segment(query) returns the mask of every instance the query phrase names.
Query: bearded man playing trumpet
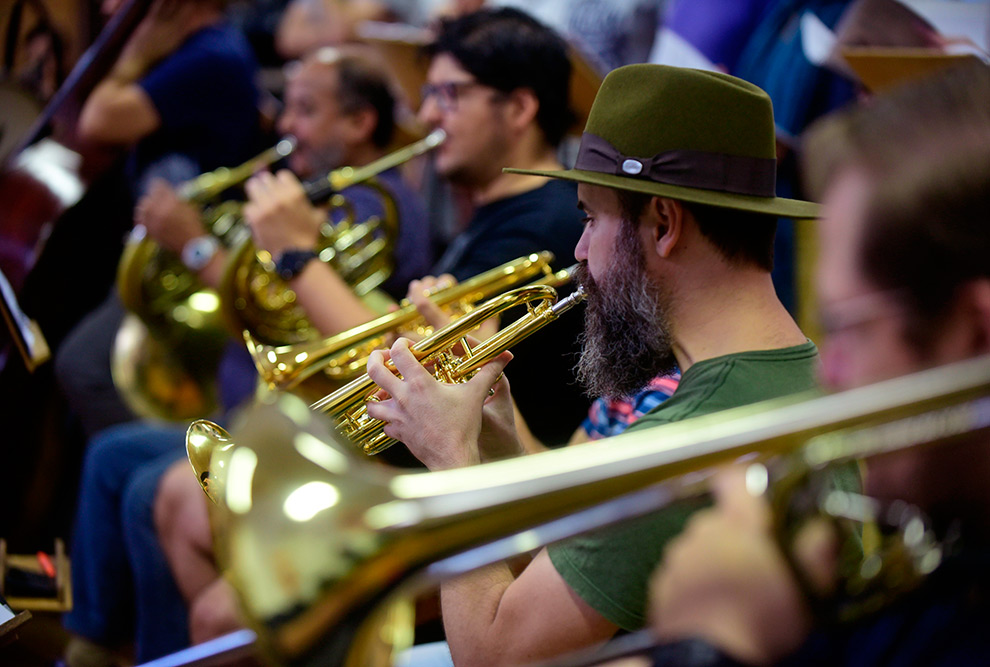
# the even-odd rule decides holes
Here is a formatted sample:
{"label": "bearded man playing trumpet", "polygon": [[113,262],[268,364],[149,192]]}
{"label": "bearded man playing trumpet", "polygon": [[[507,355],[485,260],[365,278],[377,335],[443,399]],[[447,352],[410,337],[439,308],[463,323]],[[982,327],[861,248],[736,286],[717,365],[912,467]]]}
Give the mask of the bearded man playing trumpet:
{"label": "bearded man playing trumpet", "polygon": [[[581,282],[588,293],[584,344],[577,373],[590,394],[608,396],[628,394],[677,365],[683,380],[670,399],[632,425],[636,430],[813,388],[818,354],[777,299],[770,277],[775,216],[814,217],[818,208],[811,203],[775,198],[774,127],[770,99],[757,87],[727,75],[651,65],[632,65],[609,74],[593,105],[574,170],[522,172],[577,181],[579,206],[585,213],[585,228],[574,254],[582,264]],[[541,550],[518,576],[505,564],[491,566],[441,586],[442,609],[451,655],[457,665],[518,663],[538,660],[608,639],[619,629],[633,630],[644,623],[647,579],[669,538],[678,532],[695,506],[674,506],[626,528],[604,531]],[[500,375],[511,355],[504,354],[463,385],[441,385],[415,360],[405,339],[398,339],[389,354],[401,378],[386,367],[384,353],[373,353],[367,371],[388,396],[367,406],[369,415],[386,421],[385,433],[402,441],[431,470],[458,467],[523,452],[513,424],[508,384]]]}

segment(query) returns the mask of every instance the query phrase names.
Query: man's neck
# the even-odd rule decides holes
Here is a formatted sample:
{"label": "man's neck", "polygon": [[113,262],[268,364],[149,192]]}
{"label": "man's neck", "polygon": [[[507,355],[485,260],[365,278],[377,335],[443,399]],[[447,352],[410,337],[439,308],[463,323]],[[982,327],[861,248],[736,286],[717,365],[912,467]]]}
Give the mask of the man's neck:
{"label": "man's neck", "polygon": [[471,186],[469,190],[472,203],[477,207],[533,190],[545,184],[547,179],[543,177],[502,172],[501,166],[537,170],[561,170],[562,166],[556,156],[556,149],[547,145],[542,139],[538,139],[534,136],[518,142],[500,163],[500,166],[487,183]]}
{"label": "man's neck", "polygon": [[682,298],[675,297],[671,315],[674,352],[682,372],[699,361],[725,355],[747,351],[776,349],[803,344],[807,339],[777,297],[769,274],[755,269],[731,268],[722,265],[722,271],[713,271],[717,275],[686,277],[683,283]]}

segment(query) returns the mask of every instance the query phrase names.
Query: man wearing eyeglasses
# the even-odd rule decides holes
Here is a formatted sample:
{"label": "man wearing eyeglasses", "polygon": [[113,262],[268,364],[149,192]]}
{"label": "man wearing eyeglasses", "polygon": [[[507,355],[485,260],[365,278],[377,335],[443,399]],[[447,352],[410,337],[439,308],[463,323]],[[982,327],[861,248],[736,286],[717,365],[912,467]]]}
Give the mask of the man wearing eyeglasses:
{"label": "man wearing eyeglasses", "polygon": [[[516,9],[502,8],[476,12],[440,23],[435,41],[426,49],[431,58],[418,118],[428,126],[446,131],[446,141],[435,152],[435,170],[454,187],[465,192],[475,212],[464,230],[454,239],[431,273],[463,280],[518,257],[545,249],[554,253],[560,268],[569,264],[582,229],[575,184],[535,176],[503,173],[503,167],[522,165],[535,170],[561,169],[556,150],[574,120],[567,103],[571,68],[564,40],[549,28]],[[517,362],[509,372],[518,406],[540,441],[563,444],[586,414],[588,402],[574,381],[571,369],[577,350],[575,342],[581,319],[573,315],[555,323],[552,330],[514,347]],[[565,387],[564,391],[547,392],[543,388],[548,385]],[[430,287],[430,280],[410,287]]]}
{"label": "man wearing eyeglasses", "polygon": [[574,186],[537,177],[502,173],[504,166],[526,164],[535,169],[558,169],[557,148],[573,119],[567,104],[570,66],[562,38],[521,12],[509,8],[478,12],[441,23],[436,40],[427,49],[431,59],[419,115],[423,123],[445,130],[448,139],[436,152],[436,169],[440,175],[467,192],[476,210],[465,232],[458,236],[434,270],[465,279],[490,266],[532,251],[534,241],[566,262],[580,233],[580,217],[575,210],[576,192]]}

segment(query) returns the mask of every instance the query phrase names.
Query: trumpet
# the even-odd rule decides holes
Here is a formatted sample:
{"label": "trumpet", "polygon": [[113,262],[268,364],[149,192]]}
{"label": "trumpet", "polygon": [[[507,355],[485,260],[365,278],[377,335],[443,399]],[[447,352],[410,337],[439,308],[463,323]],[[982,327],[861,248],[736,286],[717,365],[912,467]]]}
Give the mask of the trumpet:
{"label": "trumpet", "polygon": [[[438,129],[416,142],[382,157],[362,167],[346,167],[332,171],[320,179],[304,186],[310,201],[329,201],[330,210],[338,209],[344,212],[343,220],[323,225],[316,250],[321,261],[329,263],[346,283],[375,310],[384,311],[388,298],[373,291],[392,274],[393,266],[392,254],[398,235],[398,207],[392,194],[377,181],[376,175],[438,147],[445,139],[445,133]],[[248,331],[257,339],[268,344],[296,344],[314,339],[320,336],[297,303],[295,292],[275,273],[275,263],[270,253],[256,248],[250,239],[245,239],[230,252],[219,287],[223,316],[230,330],[238,333]],[[376,192],[383,204],[383,214],[364,221],[356,220],[353,208],[339,191],[362,183]]]}
{"label": "trumpet", "polygon": [[[534,284],[507,292],[489,300],[474,310],[412,346],[413,353],[425,364],[432,364],[435,377],[441,381],[452,383],[468,381],[476,370],[515,344],[531,335],[584,300],[585,294],[580,287],[558,303],[555,289],[546,284]],[[365,404],[379,388],[366,374],[309,406],[313,410],[327,413],[334,419],[339,433],[369,455],[378,454],[397,442],[382,432],[384,423],[367,416]],[[208,420],[200,419],[189,425],[186,436],[187,457],[197,478],[208,497],[215,503],[219,503],[226,480],[224,453],[236,445],[223,428]],[[526,306],[527,313],[472,349],[466,338],[469,332],[488,319],[517,306]],[[463,348],[463,356],[455,355],[451,349],[458,344]]]}
{"label": "trumpet", "polygon": [[[289,390],[320,371],[336,383],[352,380],[363,372],[369,353],[384,346],[387,334],[412,330],[421,335],[432,333],[424,323],[415,306],[404,300],[398,310],[347,331],[322,340],[299,345],[267,346],[255,339],[248,330],[244,332],[245,341],[261,377],[270,389]],[[553,257],[552,253],[545,251],[511,261],[476,276],[464,282],[438,291],[430,297],[433,303],[458,315],[468,312],[479,302],[542,274],[541,283],[556,287],[569,280],[571,268],[554,274],[550,267]]]}
{"label": "trumpet", "polygon": [[[586,295],[580,286],[566,298],[557,301],[556,291],[548,285],[532,285],[512,290],[489,300],[474,310],[411,347],[412,352],[423,364],[433,364],[433,373],[437,379],[447,383],[456,383],[468,381],[476,370],[512,346],[536,332],[584,300]],[[385,423],[367,416],[366,404],[378,390],[377,386],[366,374],[311,405],[311,409],[329,415],[335,422],[339,432],[369,455],[380,453],[398,442],[381,431]],[[467,334],[485,321],[519,305],[526,305],[527,313],[472,349],[466,338]],[[451,348],[459,343],[464,352],[463,356],[454,355]],[[386,367],[397,372],[390,360]]]}
{"label": "trumpet", "polygon": [[[386,470],[354,455],[323,419],[290,394],[271,395],[244,415],[236,432],[238,444],[222,454],[228,479],[224,495],[224,565],[263,648],[279,664],[306,665],[342,664],[362,647],[356,640],[370,611],[398,595],[579,533],[652,512],[680,498],[697,494],[704,482],[703,470],[744,457],[755,462],[789,454],[795,464],[813,471],[882,454],[955,440],[990,430],[990,356],[831,395],[807,395],[776,400],[527,457],[438,472],[414,473]],[[887,582],[883,568],[867,576]]]}
{"label": "trumpet", "polygon": [[[219,298],[215,291],[205,287],[174,253],[164,249],[146,235],[142,227],[135,227],[125,246],[118,268],[116,286],[122,302],[128,311],[115,339],[111,357],[111,371],[115,386],[127,405],[139,416],[170,420],[184,420],[212,412],[217,404],[216,371],[227,337],[219,309]],[[244,181],[260,169],[271,165],[294,151],[295,139],[288,138],[241,165],[208,172],[179,186],[178,193],[184,200],[201,208],[204,230],[230,248],[250,234],[240,222],[240,203],[219,200],[224,192]]]}

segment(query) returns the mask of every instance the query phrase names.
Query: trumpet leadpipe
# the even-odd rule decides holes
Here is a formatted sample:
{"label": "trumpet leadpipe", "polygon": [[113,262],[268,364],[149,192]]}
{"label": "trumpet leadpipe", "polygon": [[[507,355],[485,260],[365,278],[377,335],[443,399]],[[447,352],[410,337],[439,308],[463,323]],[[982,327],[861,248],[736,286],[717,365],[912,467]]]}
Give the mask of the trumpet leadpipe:
{"label": "trumpet leadpipe", "polygon": [[[316,373],[329,369],[345,379],[352,378],[363,368],[363,363],[370,351],[382,343],[386,334],[402,331],[422,318],[414,305],[404,299],[399,309],[357,327],[314,343],[277,346],[265,346],[245,331],[245,342],[261,377],[271,389],[289,390]],[[536,276],[542,277],[533,284],[545,284],[556,287],[569,281],[573,267],[552,274],[550,265],[554,258],[552,253],[546,251],[513,260],[463,282],[438,291],[430,297],[433,304],[445,309],[455,305],[466,311],[479,302]]]}

